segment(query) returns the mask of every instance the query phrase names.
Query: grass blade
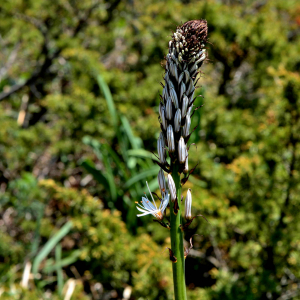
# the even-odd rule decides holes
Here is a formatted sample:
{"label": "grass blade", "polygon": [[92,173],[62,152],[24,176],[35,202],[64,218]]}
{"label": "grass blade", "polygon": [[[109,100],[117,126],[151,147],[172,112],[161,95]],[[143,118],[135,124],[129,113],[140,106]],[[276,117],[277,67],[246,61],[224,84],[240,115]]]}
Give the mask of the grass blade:
{"label": "grass blade", "polygon": [[109,183],[106,177],[100,171],[96,169],[95,165],[91,160],[87,159],[81,163],[81,166],[85,168],[94,178],[97,182],[105,186],[108,186],[109,184]]}
{"label": "grass blade", "polygon": [[108,86],[101,75],[98,75],[96,79],[97,79],[97,82],[106,100],[109,112],[112,119],[113,125],[115,127],[117,127],[118,118],[114,103],[110,90]]}
{"label": "grass blade", "polygon": [[55,246],[55,259],[57,263],[56,271],[57,273],[57,281],[58,291],[59,295],[62,295],[63,285],[64,285],[63,278],[63,272],[62,268],[59,264],[61,261],[61,257],[62,249],[60,244],[57,244],[56,248]]}
{"label": "grass blade", "polygon": [[134,176],[126,182],[124,187],[127,188],[128,188],[137,182],[138,182],[149,177],[151,177],[157,175],[159,171],[159,167],[157,166],[153,166],[153,167],[145,171],[141,172]]}
{"label": "grass blade", "polygon": [[128,150],[128,155],[131,156],[140,158],[144,158],[155,159],[155,155],[152,153],[146,150],[142,149],[130,149],[132,150]]}
{"label": "grass blade", "polygon": [[39,266],[41,263],[62,238],[68,234],[73,225],[71,221],[69,221],[56,233],[55,233],[53,237],[49,239],[41,250],[37,255],[33,262],[32,272],[33,272],[34,276],[38,271]]}
{"label": "grass blade", "polygon": [[66,266],[70,265],[77,261],[81,253],[81,250],[74,250],[69,256],[60,260],[59,262],[55,261],[52,259],[47,260],[46,266],[43,269],[44,272],[50,273],[54,271],[59,267],[62,268]]}
{"label": "grass blade", "polygon": [[134,135],[131,128],[130,124],[128,120],[125,116],[121,116],[121,122],[128,138],[133,149],[138,149],[140,148],[142,143],[141,142],[140,138],[134,136]]}

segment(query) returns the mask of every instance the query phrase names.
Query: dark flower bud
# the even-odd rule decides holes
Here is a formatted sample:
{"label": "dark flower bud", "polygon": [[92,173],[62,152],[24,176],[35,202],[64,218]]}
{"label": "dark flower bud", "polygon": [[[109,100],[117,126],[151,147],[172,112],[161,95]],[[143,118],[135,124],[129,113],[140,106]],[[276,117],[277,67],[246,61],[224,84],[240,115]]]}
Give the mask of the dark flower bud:
{"label": "dark flower bud", "polygon": [[176,109],[179,108],[178,102],[178,98],[176,93],[175,90],[176,89],[171,89],[170,92],[170,96],[173,102]]}
{"label": "dark flower bud", "polygon": [[182,103],[182,111],[181,109],[182,114],[182,118],[183,118],[185,117],[187,112],[187,108],[189,103],[188,97],[184,95]]}
{"label": "dark flower bud", "polygon": [[169,120],[171,120],[173,116],[172,113],[172,102],[171,98],[168,98],[166,105],[166,118]]}
{"label": "dark flower bud", "polygon": [[185,124],[183,128],[183,136],[186,137],[190,134],[189,133],[191,123],[191,119],[189,114],[187,114]]}
{"label": "dark flower bud", "polygon": [[157,148],[159,159],[162,164],[165,164],[166,162],[166,154],[164,138],[162,133],[161,133],[159,138],[157,142]]}
{"label": "dark flower bud", "polygon": [[167,126],[167,123],[165,113],[165,109],[162,103],[160,103],[159,108],[159,113],[162,124],[164,129],[166,130]]}
{"label": "dark flower bud", "polygon": [[182,72],[179,77],[178,84],[180,84],[183,79],[185,73],[183,72]]}
{"label": "dark flower bud", "polygon": [[180,130],[181,124],[181,110],[179,109],[177,109],[174,120],[174,128],[175,132],[178,132]]}
{"label": "dark flower bud", "polygon": [[182,82],[180,86],[180,98],[181,100],[183,95],[186,91],[186,85]]}
{"label": "dark flower bud", "polygon": [[167,129],[167,136],[168,146],[169,152],[174,152],[175,150],[175,146],[174,135],[172,125],[169,125]]}

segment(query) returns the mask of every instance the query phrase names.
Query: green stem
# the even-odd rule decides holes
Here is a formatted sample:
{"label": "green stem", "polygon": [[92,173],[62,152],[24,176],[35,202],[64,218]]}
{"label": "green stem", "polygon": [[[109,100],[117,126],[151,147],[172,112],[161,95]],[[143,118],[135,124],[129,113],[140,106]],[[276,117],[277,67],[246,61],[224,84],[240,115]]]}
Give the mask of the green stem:
{"label": "green stem", "polygon": [[180,175],[178,172],[178,165],[174,164],[172,171],[172,176],[175,183],[176,187],[178,202],[179,209],[177,215],[174,214],[174,204],[175,203],[171,202],[170,216],[171,214],[171,228],[170,232],[171,236],[171,247],[173,254],[177,259],[177,263],[172,263],[173,271],[173,280],[174,288],[175,300],[187,300],[186,294],[185,273],[185,264],[183,242],[183,233],[180,228],[181,220],[181,188]]}

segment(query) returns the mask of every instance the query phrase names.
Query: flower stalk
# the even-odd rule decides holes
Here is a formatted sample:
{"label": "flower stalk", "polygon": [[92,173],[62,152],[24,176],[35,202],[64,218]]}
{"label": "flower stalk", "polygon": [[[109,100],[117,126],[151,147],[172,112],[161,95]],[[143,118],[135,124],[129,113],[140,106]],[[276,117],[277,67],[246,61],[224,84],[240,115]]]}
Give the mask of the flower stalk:
{"label": "flower stalk", "polygon": [[[165,83],[161,105],[166,108],[168,128],[165,135],[164,126],[161,126],[163,134],[168,139],[169,153],[171,161],[170,171],[168,177],[169,189],[174,192],[173,182],[175,184],[176,192],[176,197],[175,202],[171,192],[170,213],[170,222],[171,250],[177,261],[172,263],[175,300],[186,300],[185,269],[185,261],[183,241],[183,231],[182,216],[185,210],[181,202],[181,192],[182,188],[181,173],[188,174],[188,142],[190,135],[190,129],[193,104],[195,100],[194,95],[195,87],[199,70],[206,57],[205,43],[207,38],[207,22],[204,20],[196,20],[187,22],[178,28],[171,38],[173,39],[169,42],[169,52],[167,56]],[[189,210],[186,216],[191,217],[191,194],[189,189],[187,197]],[[174,127],[174,132],[172,129],[172,143],[170,143],[171,137],[170,128]]]}
{"label": "flower stalk", "polygon": [[173,255],[177,258],[177,262],[172,264],[173,275],[174,291],[174,295],[176,300],[183,299],[181,300],[186,300],[185,268],[184,250],[183,241],[183,233],[180,226],[182,223],[182,218],[180,213],[175,214],[174,212],[176,209],[176,203],[178,206],[177,210],[180,212],[181,210],[181,200],[180,202],[181,194],[181,185],[178,164],[173,164],[172,174],[175,184],[177,192],[177,201],[170,204],[170,212],[171,227],[170,231],[171,243],[171,248],[173,252]]}

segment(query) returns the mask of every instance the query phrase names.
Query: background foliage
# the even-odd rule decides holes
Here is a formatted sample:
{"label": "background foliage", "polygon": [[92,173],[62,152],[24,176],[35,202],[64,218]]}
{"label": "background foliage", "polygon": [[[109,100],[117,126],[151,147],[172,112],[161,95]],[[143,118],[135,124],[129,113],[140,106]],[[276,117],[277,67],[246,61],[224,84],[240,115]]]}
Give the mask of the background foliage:
{"label": "background foliage", "polygon": [[179,24],[191,19],[207,18],[209,29],[209,63],[204,66],[198,91],[205,99],[198,98],[198,104],[205,104],[192,120],[200,125],[193,137],[195,145],[190,156],[191,165],[199,164],[186,188],[193,188],[193,213],[205,215],[209,222],[196,218],[186,235],[187,246],[192,234],[194,247],[186,261],[189,299],[300,299],[300,220],[299,216],[300,194],[300,55],[300,4],[294,0],[254,1],[217,0],[195,1],[154,1],[86,0],[28,1],[1,1],[0,14],[0,190],[0,295],[2,299],[172,299],[171,268],[168,258],[169,233],[149,218],[137,219],[135,205],[145,190],[145,180],[156,190],[157,167],[152,162],[159,130],[158,113],[159,94],[163,71],[161,66],[172,30]]}

